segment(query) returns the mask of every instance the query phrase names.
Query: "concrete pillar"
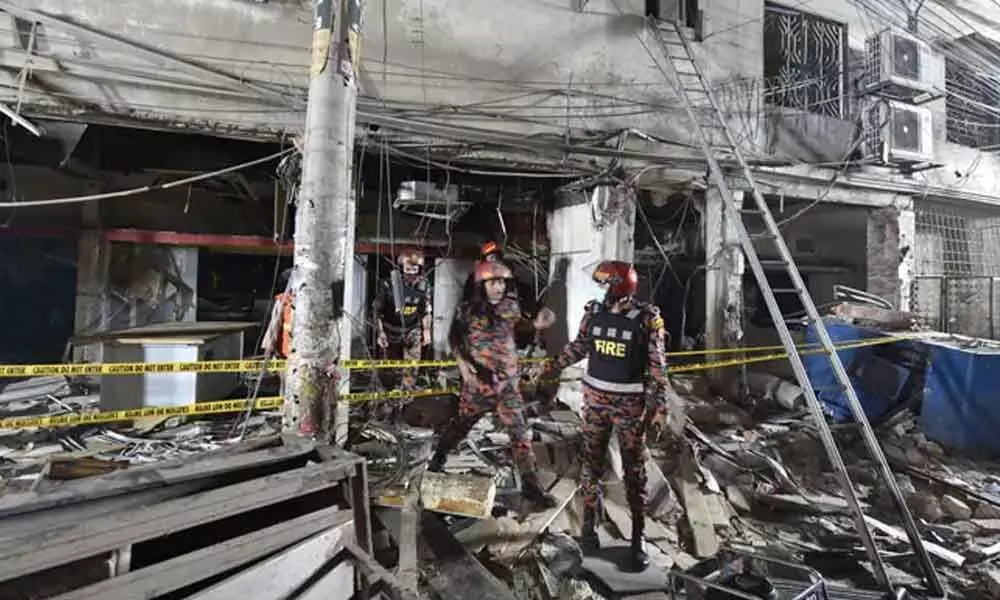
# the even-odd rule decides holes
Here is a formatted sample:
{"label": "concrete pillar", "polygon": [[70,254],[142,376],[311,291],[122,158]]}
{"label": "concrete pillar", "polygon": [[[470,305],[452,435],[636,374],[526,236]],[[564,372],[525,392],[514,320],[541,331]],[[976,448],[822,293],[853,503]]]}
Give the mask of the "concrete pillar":
{"label": "concrete pillar", "polygon": [[443,258],[435,261],[433,276],[433,321],[432,342],[435,359],[446,359],[452,355],[448,342],[448,333],[457,308],[461,300],[464,284],[473,266],[474,261],[463,259]]}
{"label": "concrete pillar", "polygon": [[[550,272],[549,287],[543,299],[545,304],[556,312],[558,319],[555,326],[546,332],[546,344],[554,353],[575,336],[586,302],[602,296],[602,292],[592,279],[593,268],[602,260],[617,260],[632,261],[634,257],[634,237],[635,207],[634,198],[624,196],[620,189],[605,187],[590,193],[573,192],[560,195],[548,220],[550,247]],[[571,407],[578,408],[582,400],[580,383],[572,382],[560,386],[559,399]],[[567,369],[562,376],[567,379],[576,378],[582,374],[580,367]]]}
{"label": "concrete pillar", "polygon": [[[740,247],[736,225],[724,211],[723,199],[715,187],[706,192],[703,215],[706,259],[705,296],[705,344],[707,349],[737,347],[743,339],[743,277],[745,270],[745,258]],[[743,191],[735,191],[733,201],[742,207]],[[723,372],[711,372],[711,376],[718,378]],[[717,358],[709,355],[709,361]]]}
{"label": "concrete pillar", "polygon": [[915,220],[912,205],[912,200],[908,197],[902,197],[891,207],[870,209],[868,215],[866,241],[867,255],[866,266],[867,280],[866,284],[868,292],[884,298],[897,307],[907,311],[910,304],[910,299],[913,259],[911,246],[915,235]]}
{"label": "concrete pillar", "polygon": [[[109,307],[107,293],[111,253],[111,245],[100,230],[87,230],[82,232],[78,240],[76,293],[74,323],[74,333],[78,335],[92,334],[107,328],[109,316]],[[101,362],[101,344],[92,345],[74,348],[73,359],[80,362]]]}

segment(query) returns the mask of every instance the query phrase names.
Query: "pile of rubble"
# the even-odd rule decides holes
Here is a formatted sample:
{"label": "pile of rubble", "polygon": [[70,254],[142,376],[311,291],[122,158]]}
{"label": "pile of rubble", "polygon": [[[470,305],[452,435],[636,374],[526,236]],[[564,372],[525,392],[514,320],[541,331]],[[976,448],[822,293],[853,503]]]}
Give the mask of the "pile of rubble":
{"label": "pile of rubble", "polygon": [[[429,592],[442,600],[464,600],[471,595],[487,600],[577,600],[637,596],[661,598],[678,583],[677,575],[718,572],[727,553],[761,557],[823,577],[831,598],[881,598],[848,507],[809,417],[793,399],[794,388],[778,394],[774,385],[756,386],[767,392],[754,403],[738,406],[713,395],[699,377],[677,377],[674,384],[686,404],[687,425],[683,433],[651,440],[648,470],[649,519],[645,527],[652,566],[640,575],[620,570],[632,525],[624,494],[620,456],[613,442],[605,495],[605,516],[599,529],[602,551],[585,555],[573,539],[580,533],[582,510],[578,489],[581,449],[580,421],[575,410],[554,410],[531,419],[543,482],[557,500],[557,507],[540,512],[520,501],[518,475],[506,456],[507,436],[495,421],[484,418],[439,475],[422,469],[433,439],[430,427],[385,436],[388,444],[406,444],[405,452],[386,453],[388,463],[406,456],[395,477],[380,477],[371,492],[375,526],[372,546],[380,563],[396,567],[392,585],[418,596]],[[953,598],[985,599],[1000,595],[1000,479],[998,465],[952,455],[924,436],[905,412],[880,427],[879,438],[929,551]],[[0,430],[0,495],[42,491],[63,481],[100,475],[139,464],[192,459],[253,438],[264,439],[278,435],[280,423],[271,413],[210,418],[167,417],[136,420],[129,425]],[[921,589],[920,572],[890,499],[882,489],[853,426],[834,426],[834,432],[893,583]],[[39,378],[7,386],[0,395],[0,418],[94,411],[98,397],[64,378]],[[369,455],[369,473],[381,472],[380,459],[358,447],[354,450]],[[425,406],[445,406],[444,399],[427,399]]]}
{"label": "pile of rubble", "polygon": [[[244,440],[271,436],[280,433],[280,420],[259,412],[252,415],[202,418],[177,416],[140,418],[127,423],[117,423],[113,426],[95,425],[55,428],[31,427],[0,429],[0,494],[38,489],[48,481],[76,479],[105,473],[130,466],[191,457],[221,449]],[[37,377],[9,384],[0,392],[0,419],[84,414],[99,411],[100,395],[84,384],[64,377]]]}
{"label": "pile of rubble", "polygon": [[[557,411],[535,420],[536,455],[558,507],[540,513],[520,504],[510,469],[490,452],[506,445],[506,436],[487,419],[470,436],[469,446],[446,465],[446,472],[485,479],[496,484],[495,494],[478,493],[475,517],[439,506],[444,492],[428,493],[423,485],[423,507],[449,514],[437,536],[451,535],[482,568],[473,579],[478,588],[500,590],[499,581],[509,590],[495,596],[540,599],[664,595],[672,572],[704,570],[723,551],[743,552],[813,569],[824,578],[831,598],[881,597],[845,499],[806,413],[794,412],[769,398],[745,409],[710,395],[701,379],[687,378],[675,381],[687,404],[688,424],[684,435],[652,442],[648,490],[650,502],[647,530],[652,567],[642,574],[625,573],[618,568],[631,526],[621,481],[620,459],[612,446],[613,475],[606,481],[605,520],[600,530],[602,549],[598,556],[584,556],[571,538],[579,533],[582,513],[577,488],[580,427],[574,411]],[[1000,570],[991,564],[1000,553],[1000,478],[994,465],[951,456],[916,430],[911,417],[901,414],[878,433],[930,553],[953,598],[1000,598]],[[834,431],[893,583],[920,591],[920,572],[892,504],[882,491],[853,426],[835,426]],[[406,509],[402,488],[382,497],[376,520],[383,522],[381,549],[390,562],[407,554],[401,547],[399,507]],[[454,576],[471,577],[469,569],[450,570],[421,561],[424,577],[437,597],[457,599],[465,587],[456,585]],[[483,486],[451,490],[453,496],[472,495]],[[419,548],[428,543],[426,532],[418,531]]]}

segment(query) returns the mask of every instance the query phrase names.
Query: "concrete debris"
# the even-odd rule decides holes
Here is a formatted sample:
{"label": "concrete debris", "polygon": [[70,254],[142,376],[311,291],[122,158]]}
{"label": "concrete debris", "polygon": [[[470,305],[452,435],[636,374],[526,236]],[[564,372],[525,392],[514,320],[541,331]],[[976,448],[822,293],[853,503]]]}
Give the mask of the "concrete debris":
{"label": "concrete debris", "polygon": [[[541,511],[520,500],[520,480],[508,457],[506,431],[492,419],[482,419],[439,474],[423,470],[431,438],[412,433],[370,435],[351,449],[367,457],[371,474],[401,455],[395,445],[420,437],[420,451],[403,446],[410,462],[394,476],[371,477],[370,503],[376,505],[375,558],[412,597],[549,600],[584,600],[633,596],[663,597],[672,571],[694,572],[730,549],[815,568],[834,587],[857,589],[873,584],[847,505],[809,421],[801,416],[801,389],[777,377],[754,375],[748,382],[757,404],[737,406],[710,394],[708,385],[696,377],[678,378],[676,387],[687,419],[683,429],[649,441],[645,535],[652,568],[640,574],[621,571],[633,524],[625,495],[619,455],[610,449],[597,553],[583,551],[577,542],[583,513],[578,487],[581,453],[581,422],[575,411],[560,409],[530,418],[541,483],[557,500],[557,507]],[[958,598],[1000,598],[1000,573],[991,562],[1000,552],[1000,468],[953,455],[923,436],[910,416],[895,417],[878,433],[906,502],[916,517],[924,544]],[[189,461],[206,452],[223,453],[233,442],[233,416],[214,418],[154,418],[118,425],[0,433],[0,499],[75,480],[108,478],[131,469],[151,469],[161,461]],[[850,428],[834,432],[893,581],[920,586],[920,578],[894,508]],[[0,394],[1,414],[27,414],[88,409],[87,394],[59,377],[41,379]],[[247,419],[242,443],[275,434],[279,425],[270,414]],[[45,390],[47,397],[32,396],[27,390]]]}
{"label": "concrete debris", "polygon": [[946,494],[941,497],[941,508],[952,520],[963,521],[970,519],[972,515],[972,511],[968,504],[949,494]]}
{"label": "concrete debris", "polygon": [[[633,520],[626,501],[619,457],[612,446],[604,486],[604,509],[598,531],[601,549],[582,551],[573,536],[579,535],[582,516],[581,499],[575,495],[580,463],[580,421],[574,412],[563,410],[531,418],[542,484],[559,500],[558,508],[539,512],[519,501],[518,484],[506,456],[504,432],[487,418],[474,430],[466,447],[448,458],[445,476],[436,475],[441,494],[469,496],[471,491],[457,484],[459,475],[495,484],[494,509],[439,520],[467,555],[454,554],[454,568],[431,565],[422,551],[418,568],[432,591],[459,590],[454,578],[459,571],[477,586],[476,593],[501,597],[500,582],[518,598],[545,600],[579,598],[664,597],[672,569],[693,573],[729,550],[815,568],[833,589],[872,590],[872,577],[849,510],[809,420],[799,415],[801,389],[778,378],[758,377],[751,393],[773,401],[736,406],[709,394],[709,387],[693,377],[677,382],[688,420],[682,433],[649,441],[646,536],[651,568],[640,574],[622,572],[620,565],[628,549]],[[1000,581],[986,566],[1000,552],[1000,481],[989,473],[994,466],[952,456],[920,433],[910,416],[897,417],[879,434],[905,500],[917,519],[923,542],[957,598],[976,598],[975,589],[989,594]],[[835,430],[848,469],[894,583],[920,588],[922,580],[892,503],[850,428]],[[433,512],[441,508],[424,497],[422,507]],[[878,591],[858,592],[857,597],[880,597]],[[477,571],[470,559],[489,572]]]}
{"label": "concrete debris", "polygon": [[[265,438],[276,435],[280,430],[280,420],[269,414],[243,415],[226,415],[193,418],[180,416],[145,418],[127,422],[57,428],[27,428],[16,430],[0,430],[0,495],[30,491],[42,491],[55,482],[90,477],[139,465],[179,460],[222,450],[242,441]],[[28,416],[50,416],[78,413],[82,414],[99,409],[99,396],[84,385],[64,377],[39,377],[8,384],[0,394],[0,418]],[[237,423],[243,423],[243,435],[234,435]]]}
{"label": "concrete debris", "polygon": [[481,519],[489,517],[492,513],[497,491],[496,485],[492,478],[463,474],[453,474],[426,472],[420,479],[420,501],[425,509],[445,514]]}

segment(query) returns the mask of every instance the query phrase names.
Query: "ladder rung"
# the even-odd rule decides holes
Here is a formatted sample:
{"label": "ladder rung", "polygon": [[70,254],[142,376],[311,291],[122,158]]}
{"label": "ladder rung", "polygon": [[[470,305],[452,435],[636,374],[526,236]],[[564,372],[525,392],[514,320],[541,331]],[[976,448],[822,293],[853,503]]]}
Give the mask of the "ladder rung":
{"label": "ladder rung", "polygon": [[686,92],[696,92],[704,94],[708,94],[707,93],[704,89],[705,88],[681,88]]}
{"label": "ladder rung", "polygon": [[759,260],[760,264],[764,266],[786,266],[790,264],[782,259],[763,259]]}
{"label": "ladder rung", "polygon": [[830,392],[841,393],[846,390],[846,386],[841,385],[837,386],[814,387],[813,389],[814,393],[819,394]]}
{"label": "ladder rung", "polygon": [[766,232],[749,233],[749,237],[752,239],[776,239],[777,236],[768,231]]}
{"label": "ladder rung", "polygon": [[773,294],[802,294],[802,288],[774,288],[771,290]]}

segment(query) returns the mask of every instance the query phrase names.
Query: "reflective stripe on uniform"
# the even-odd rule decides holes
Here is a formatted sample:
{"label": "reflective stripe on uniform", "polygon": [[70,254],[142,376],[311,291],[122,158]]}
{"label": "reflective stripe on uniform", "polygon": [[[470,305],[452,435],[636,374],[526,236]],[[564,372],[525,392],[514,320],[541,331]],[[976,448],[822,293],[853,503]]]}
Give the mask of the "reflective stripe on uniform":
{"label": "reflective stripe on uniform", "polygon": [[643,382],[623,383],[611,382],[599,379],[588,374],[584,376],[583,381],[584,384],[596,390],[610,393],[633,394],[640,394],[645,392],[645,386]]}

